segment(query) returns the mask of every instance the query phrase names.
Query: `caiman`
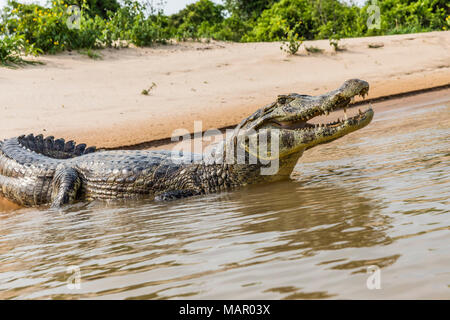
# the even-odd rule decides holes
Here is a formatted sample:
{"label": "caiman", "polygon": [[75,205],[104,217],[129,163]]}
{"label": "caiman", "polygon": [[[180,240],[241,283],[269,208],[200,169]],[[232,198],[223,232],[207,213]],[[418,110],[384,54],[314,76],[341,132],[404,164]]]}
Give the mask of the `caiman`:
{"label": "caiman", "polygon": [[[0,195],[20,205],[27,206],[49,205],[54,208],[80,201],[130,199],[146,197],[158,200],[167,200],[228,190],[250,184],[273,181],[289,178],[294,167],[304,151],[317,145],[329,142],[368,125],[374,116],[372,107],[351,117],[329,123],[316,125],[307,122],[311,119],[339,109],[346,109],[356,95],[364,97],[368,93],[369,84],[363,80],[353,79],[345,81],[339,89],[317,96],[298,94],[279,95],[276,101],[260,109],[244,120],[236,127],[232,136],[217,145],[206,155],[191,154],[185,155],[172,151],[105,151],[61,139],[30,135],[7,139],[0,143]],[[260,138],[264,135],[269,147],[275,145],[272,133],[276,133],[278,151],[264,153],[256,152],[250,146],[250,137]],[[271,174],[262,174],[262,169],[269,167],[268,159],[278,161],[278,169]],[[253,156],[257,161],[249,161]]]}

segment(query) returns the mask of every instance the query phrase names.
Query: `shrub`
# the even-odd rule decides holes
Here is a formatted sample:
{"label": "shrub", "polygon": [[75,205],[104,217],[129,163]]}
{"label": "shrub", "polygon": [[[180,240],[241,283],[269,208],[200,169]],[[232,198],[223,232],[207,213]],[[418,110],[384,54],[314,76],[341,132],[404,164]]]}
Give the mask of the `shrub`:
{"label": "shrub", "polygon": [[225,0],[225,8],[234,15],[238,17],[242,20],[255,20],[260,16],[263,11],[269,8],[275,3],[280,0],[255,0],[251,1],[245,0]]}
{"label": "shrub", "polygon": [[341,39],[338,35],[334,34],[333,35],[329,37],[329,43],[332,48],[333,46],[334,51],[336,52],[340,51],[344,51],[345,49],[341,47],[340,47],[339,43]]}
{"label": "shrub", "polygon": [[115,45],[118,40],[126,40],[138,46],[147,46],[157,42],[164,42],[170,38],[167,18],[160,13],[146,15],[147,6],[136,1],[126,0],[123,7],[115,12],[109,12],[110,18],[104,19],[98,15],[92,16],[88,14],[90,10],[85,1],[81,7],[80,18],[75,27],[69,27],[67,23],[71,14],[67,12],[68,5],[62,0],[53,1],[51,8],[46,8],[35,4],[23,5],[14,1],[9,2],[7,9],[7,27],[9,32],[23,35],[25,39],[43,52],[54,53],[67,49],[93,49]]}
{"label": "shrub", "polygon": [[[107,39],[116,40],[128,40],[137,46],[148,46],[157,43],[165,43],[170,37],[170,35],[167,17],[163,16],[161,12],[151,14],[147,17],[147,6],[136,1],[126,0],[124,6],[119,9],[116,13],[111,16],[108,25]],[[104,37],[104,41],[110,43],[110,41],[107,41]]]}
{"label": "shrub", "polygon": [[223,14],[224,6],[216,4],[209,0],[200,0],[192,4],[187,5],[186,8],[175,14],[170,17],[170,24],[178,39],[196,39],[204,37],[211,37],[214,32],[214,26],[220,25],[224,19]]}
{"label": "shrub", "polygon": [[302,36],[307,39],[313,39],[315,27],[312,13],[313,9],[312,2],[307,0],[281,0],[280,2],[276,3],[270,8],[262,12],[261,16],[257,19],[255,27],[247,35],[243,37],[243,41],[280,41],[285,39],[286,34],[286,30],[293,30],[293,32]]}
{"label": "shrub", "polygon": [[241,19],[237,15],[233,15],[222,21],[221,25],[215,25],[212,29],[212,38],[217,40],[232,41],[240,42],[243,36],[249,32],[253,27],[252,23]]}
{"label": "shrub", "polygon": [[304,39],[294,32],[294,30],[289,30],[287,33],[287,37],[286,41],[284,41],[280,48],[282,50],[292,55],[295,55],[298,51],[300,47],[304,40]]}
{"label": "shrub", "polygon": [[336,53],[339,49],[339,39],[336,39],[330,38],[329,41],[330,46],[333,47],[333,48]]}
{"label": "shrub", "polygon": [[[26,51],[54,53],[64,50],[94,49],[132,43],[138,46],[147,46],[157,43],[164,43],[171,38],[186,39],[209,38],[232,41],[284,41],[284,48],[289,52],[297,52],[303,39],[330,39],[330,45],[339,51],[339,39],[346,37],[417,32],[436,30],[446,30],[450,27],[449,6],[445,0],[385,0],[377,2],[381,10],[381,29],[367,29],[369,0],[363,8],[336,0],[225,0],[225,6],[216,4],[210,0],[201,0],[189,5],[178,13],[168,17],[154,10],[152,6],[135,0],[123,0],[121,6],[116,5],[118,0],[60,0],[51,0],[49,8],[34,4],[23,4],[10,0],[4,10],[0,22],[0,34],[6,40],[2,40],[3,56],[10,56],[6,51],[16,50],[13,56],[17,57],[18,52]],[[76,28],[68,27],[67,22],[71,14],[66,11],[70,3],[78,3],[81,8],[81,16]]]}
{"label": "shrub", "polygon": [[63,4],[72,5],[76,5],[81,8],[85,4],[89,8],[88,12],[91,17],[99,16],[104,19],[109,17],[108,11],[113,13],[117,11],[120,7],[118,0],[65,0]]}
{"label": "shrub", "polygon": [[360,15],[360,9],[353,5],[348,5],[335,0],[323,0],[319,1],[315,1],[312,15],[316,28],[314,32],[315,34],[314,39],[328,39],[332,37],[337,37],[341,38],[348,37],[361,36],[360,29],[358,22],[358,18]]}
{"label": "shrub", "polygon": [[18,65],[29,64],[36,64],[41,63],[36,61],[29,61],[22,58],[23,55],[32,55],[37,56],[40,52],[40,50],[36,49],[33,45],[29,45],[24,38],[24,35],[20,36],[16,35],[10,36],[2,35],[0,38],[0,64],[4,66],[13,67]]}
{"label": "shrub", "polygon": [[370,35],[397,34],[438,30],[447,30],[449,26],[446,21],[450,11],[448,1],[440,0],[420,0],[416,1],[404,0],[384,0],[377,2],[381,12],[381,28],[369,30],[365,23],[368,18],[368,14],[367,9],[370,4],[369,2],[361,9],[360,24],[361,34]]}
{"label": "shrub", "polygon": [[29,43],[33,43],[35,47],[45,52],[54,53],[67,49],[90,48],[95,48],[100,46],[98,40],[101,36],[101,27],[103,20],[97,16],[94,20],[85,14],[86,7],[82,7],[79,29],[75,28],[71,29],[67,24],[69,17],[66,8],[62,1],[57,2],[55,1],[52,8],[45,8],[35,4],[27,5],[22,5],[16,2],[9,2],[11,14],[8,25],[9,31],[23,36]]}

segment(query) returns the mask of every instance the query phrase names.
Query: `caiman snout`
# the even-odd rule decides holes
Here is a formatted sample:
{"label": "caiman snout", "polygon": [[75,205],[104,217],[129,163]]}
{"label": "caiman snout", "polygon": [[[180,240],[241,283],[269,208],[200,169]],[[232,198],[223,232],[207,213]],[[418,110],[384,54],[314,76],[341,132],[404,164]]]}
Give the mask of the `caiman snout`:
{"label": "caiman snout", "polygon": [[345,81],[343,84],[337,91],[342,97],[346,98],[350,98],[350,99],[357,95],[359,95],[363,97],[363,98],[368,94],[369,88],[369,83],[363,80],[357,79],[352,79]]}

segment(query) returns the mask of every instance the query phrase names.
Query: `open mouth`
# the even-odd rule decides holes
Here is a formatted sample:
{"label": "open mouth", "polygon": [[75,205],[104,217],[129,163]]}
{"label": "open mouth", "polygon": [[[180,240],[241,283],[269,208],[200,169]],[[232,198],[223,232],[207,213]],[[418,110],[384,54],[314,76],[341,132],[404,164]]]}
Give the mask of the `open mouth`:
{"label": "open mouth", "polygon": [[307,116],[304,115],[299,119],[287,121],[279,121],[273,120],[273,125],[281,129],[289,130],[318,131],[317,130],[334,132],[342,128],[349,127],[361,128],[362,127],[369,123],[373,116],[373,110],[371,106],[361,111],[361,109],[355,110],[354,108],[350,109],[350,104],[354,102],[354,97],[358,95],[364,99],[368,92],[368,88],[363,88],[359,93],[350,98],[342,98],[332,105],[325,108],[317,108]]}

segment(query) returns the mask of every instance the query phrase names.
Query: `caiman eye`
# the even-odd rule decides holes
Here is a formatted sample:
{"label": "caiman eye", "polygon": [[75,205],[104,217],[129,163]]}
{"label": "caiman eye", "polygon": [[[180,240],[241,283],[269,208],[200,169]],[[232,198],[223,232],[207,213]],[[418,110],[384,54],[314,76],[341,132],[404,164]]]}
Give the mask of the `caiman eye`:
{"label": "caiman eye", "polygon": [[294,97],[293,97],[290,95],[279,95],[277,99],[277,102],[282,105],[286,104],[292,101],[293,99],[294,101]]}

